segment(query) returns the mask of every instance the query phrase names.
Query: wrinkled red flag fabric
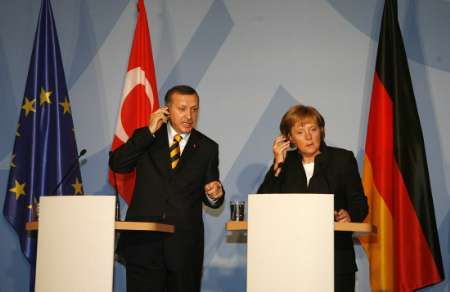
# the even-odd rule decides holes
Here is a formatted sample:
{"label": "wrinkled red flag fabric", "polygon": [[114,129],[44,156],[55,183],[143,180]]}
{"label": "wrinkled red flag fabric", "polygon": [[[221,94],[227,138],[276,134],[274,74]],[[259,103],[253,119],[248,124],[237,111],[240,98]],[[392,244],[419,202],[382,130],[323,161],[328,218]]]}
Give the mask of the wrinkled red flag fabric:
{"label": "wrinkled red flag fabric", "polygon": [[427,163],[423,137],[407,59],[397,15],[397,4],[395,0],[386,0],[382,19],[374,77],[366,141],[363,177],[364,189],[369,201],[370,211],[366,221],[376,226],[376,233],[360,239],[369,258],[371,285],[372,291],[412,291],[438,283],[444,279],[444,274]]}
{"label": "wrinkled red flag fabric", "polygon": [[[135,129],[148,125],[149,115],[159,107],[155,73],[150,34],[145,5],[143,0],[139,0],[137,4],[138,15],[134,35],[123,91],[116,128],[112,144],[113,151],[126,142],[133,133]],[[121,197],[129,204],[132,198],[135,181],[135,172],[127,174],[114,174],[110,169],[109,174],[109,180],[111,184],[116,186]]]}

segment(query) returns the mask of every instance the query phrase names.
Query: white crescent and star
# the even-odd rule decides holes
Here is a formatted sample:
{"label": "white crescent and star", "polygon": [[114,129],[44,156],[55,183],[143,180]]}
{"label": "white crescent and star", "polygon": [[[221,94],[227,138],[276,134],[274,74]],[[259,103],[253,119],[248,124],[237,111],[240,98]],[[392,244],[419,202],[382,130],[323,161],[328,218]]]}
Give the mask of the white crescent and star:
{"label": "white crescent and star", "polygon": [[121,113],[124,102],[128,96],[131,91],[138,85],[143,85],[145,89],[146,94],[151,106],[152,110],[154,106],[154,96],[151,84],[145,75],[145,71],[142,70],[141,67],[136,67],[136,68],[129,70],[126,75],[124,88],[122,98],[119,109],[119,116],[117,122],[115,134],[124,144],[127,141],[129,137],[125,130],[122,122],[120,113]]}

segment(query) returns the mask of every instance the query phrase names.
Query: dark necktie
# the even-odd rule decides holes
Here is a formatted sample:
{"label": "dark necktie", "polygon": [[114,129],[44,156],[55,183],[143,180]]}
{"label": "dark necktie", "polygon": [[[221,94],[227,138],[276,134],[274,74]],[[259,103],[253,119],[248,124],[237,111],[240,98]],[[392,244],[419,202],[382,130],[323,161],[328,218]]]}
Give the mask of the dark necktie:
{"label": "dark necktie", "polygon": [[177,166],[180,160],[180,147],[179,143],[182,139],[181,135],[177,134],[176,134],[173,139],[173,142],[169,149],[170,155],[170,157],[171,169],[175,169]]}

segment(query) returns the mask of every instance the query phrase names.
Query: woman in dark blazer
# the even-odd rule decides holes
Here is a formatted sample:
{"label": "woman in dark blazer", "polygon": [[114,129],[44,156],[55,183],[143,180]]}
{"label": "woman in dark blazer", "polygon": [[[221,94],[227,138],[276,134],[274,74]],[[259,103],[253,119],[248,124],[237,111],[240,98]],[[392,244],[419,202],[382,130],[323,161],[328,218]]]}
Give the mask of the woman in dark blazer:
{"label": "woman in dark blazer", "polygon": [[[327,146],[324,141],[325,135],[325,122],[320,113],[313,107],[301,105],[297,105],[290,108],[284,115],[280,124],[281,135],[275,138],[273,146],[274,162],[267,173],[263,182],[259,188],[257,193],[329,193],[334,195],[335,221],[340,222],[362,222],[368,214],[368,206],[361,182],[355,157],[352,152],[344,149]],[[354,291],[356,266],[351,232],[335,232],[335,291]],[[288,151],[292,147],[296,147],[295,151]]]}

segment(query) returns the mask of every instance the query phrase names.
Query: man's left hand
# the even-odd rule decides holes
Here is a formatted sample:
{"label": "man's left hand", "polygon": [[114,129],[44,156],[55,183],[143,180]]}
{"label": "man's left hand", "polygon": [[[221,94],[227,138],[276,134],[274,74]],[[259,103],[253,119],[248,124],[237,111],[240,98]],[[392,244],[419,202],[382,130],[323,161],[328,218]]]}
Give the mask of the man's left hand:
{"label": "man's left hand", "polygon": [[222,186],[220,182],[218,181],[212,181],[204,186],[204,189],[206,194],[209,198],[213,200],[216,200],[220,199],[223,195],[224,194]]}

